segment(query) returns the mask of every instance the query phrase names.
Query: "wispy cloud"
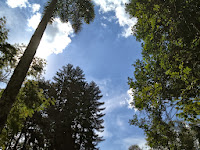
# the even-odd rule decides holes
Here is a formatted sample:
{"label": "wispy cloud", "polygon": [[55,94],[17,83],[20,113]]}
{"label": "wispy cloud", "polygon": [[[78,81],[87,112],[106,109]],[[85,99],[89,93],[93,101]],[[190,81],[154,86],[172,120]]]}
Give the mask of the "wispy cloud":
{"label": "wispy cloud", "polygon": [[101,27],[102,25],[105,29],[107,26],[105,23],[101,23]]}
{"label": "wispy cloud", "polygon": [[23,7],[26,8],[27,7],[32,8],[32,12],[34,13],[38,11],[39,11],[40,7],[40,4],[35,4],[37,3],[31,4],[27,1],[29,0],[7,0],[6,2],[9,7],[14,8],[18,7],[23,8]]}
{"label": "wispy cloud", "polygon": [[132,105],[133,98],[133,94],[132,89],[130,89],[125,93],[121,93],[121,94],[117,92],[116,91],[115,96],[111,95],[112,96],[104,97],[103,99],[105,103],[105,108],[106,106],[105,112],[108,113],[114,111],[114,110],[119,108],[126,107],[129,109],[134,109],[135,113],[137,110],[134,106],[135,105]]}
{"label": "wispy cloud", "polygon": [[117,21],[122,28],[123,26],[123,33],[122,31],[121,36],[126,37],[130,36],[132,32],[132,26],[134,26],[136,24],[137,20],[136,18],[132,18],[131,20],[130,16],[125,12],[125,3],[127,3],[130,1],[128,0],[94,0],[95,3],[99,6],[100,6],[100,10],[102,13],[106,13],[112,11],[116,12],[115,13],[115,17],[116,17],[118,21]]}
{"label": "wispy cloud", "polygon": [[7,3],[9,7],[14,8],[18,7],[22,8],[23,7],[27,7],[28,1],[29,0],[7,0],[7,2],[5,3]]}
{"label": "wispy cloud", "polygon": [[[53,53],[57,54],[62,52],[71,42],[71,40],[70,36],[73,36],[73,31],[72,27],[70,23],[63,23],[57,18],[56,18],[53,23],[52,25],[48,25],[46,29],[42,39],[38,48],[36,55],[40,57],[45,58]],[[31,17],[27,19],[27,27],[28,27],[26,31],[28,31],[30,32],[26,34],[31,34],[34,32],[38,25],[41,19],[42,15],[39,11],[40,9],[40,4],[36,4],[36,3],[31,4],[27,1],[29,0],[7,0],[7,3],[9,7],[13,8],[18,7],[22,8],[23,7],[28,7],[32,9],[31,13],[32,15]]]}
{"label": "wispy cloud", "polygon": [[36,4],[32,4],[32,12],[34,13],[38,11],[39,11],[40,7],[40,4],[38,4],[34,3]]}
{"label": "wispy cloud", "polygon": [[103,136],[103,138],[112,138],[113,136],[112,132],[108,131],[107,125],[104,121],[103,127],[104,125],[104,131],[102,132],[97,132],[99,136]]}
{"label": "wispy cloud", "polygon": [[104,16],[100,19],[102,19],[106,20],[110,22],[116,19],[118,19],[114,16],[110,16],[108,17]]}

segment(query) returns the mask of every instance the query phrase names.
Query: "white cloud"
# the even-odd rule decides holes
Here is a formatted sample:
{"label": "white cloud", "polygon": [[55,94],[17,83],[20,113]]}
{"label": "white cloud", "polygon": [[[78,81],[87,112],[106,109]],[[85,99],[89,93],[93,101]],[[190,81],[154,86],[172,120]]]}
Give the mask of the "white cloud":
{"label": "white cloud", "polygon": [[[36,55],[40,57],[45,58],[53,53],[57,54],[62,52],[67,46],[67,45],[71,43],[71,38],[68,36],[73,34],[73,30],[71,24],[69,23],[63,23],[59,20],[61,19],[56,18],[53,23],[52,25],[48,25],[45,31],[39,46],[37,51]],[[41,19],[41,14],[39,13],[37,13],[34,15],[29,19],[28,20],[28,24],[29,30],[34,31],[37,27]]]}
{"label": "white cloud", "polygon": [[127,93],[127,94],[129,98],[127,99],[126,100],[128,104],[128,108],[133,109],[136,111],[137,111],[137,110],[133,104],[132,102],[134,101],[134,90],[132,88],[128,90]]}
{"label": "white cloud", "polygon": [[71,42],[71,38],[69,36],[73,34],[73,30],[71,25],[68,21],[68,23],[62,23],[57,17],[53,23],[53,24],[48,26],[43,37],[39,46],[38,51],[36,55],[41,57],[45,58],[51,54],[53,53],[57,54],[62,52]]}
{"label": "white cloud", "polygon": [[6,3],[10,6],[8,7],[14,8],[18,7],[23,8],[21,7],[26,7],[28,3],[28,0],[7,0],[7,2]]}
{"label": "white cloud", "polygon": [[105,29],[107,26],[107,25],[103,23],[101,23],[101,27],[102,25]]}
{"label": "white cloud", "polygon": [[105,103],[105,105],[104,105],[106,109],[105,110],[106,113],[109,113],[118,108],[120,108],[124,106],[124,105],[121,104],[125,101],[125,100],[127,96],[127,94],[120,94],[122,95],[117,95],[113,97],[108,97],[103,99]]}
{"label": "white cloud", "polygon": [[106,20],[110,22],[113,20],[118,19],[114,16],[110,16],[108,17],[102,16],[104,17],[100,18]]}
{"label": "white cloud", "polygon": [[130,36],[132,32],[132,26],[134,26],[136,24],[137,20],[138,19],[134,18],[130,19],[130,17],[125,11],[125,3],[127,3],[130,1],[128,0],[94,0],[95,3],[100,6],[100,8],[101,12],[105,13],[110,11],[114,11],[115,13],[115,17],[119,20],[117,21],[122,28],[123,26],[124,31],[122,32],[121,36],[126,37]]}
{"label": "white cloud", "polygon": [[137,110],[133,104],[132,103],[134,99],[134,90],[133,89],[129,89],[126,94],[124,94],[122,95],[123,99],[120,100],[122,101],[119,101],[120,106],[123,106],[121,107],[126,106],[130,109],[134,109],[136,113]]}
{"label": "white cloud", "polygon": [[117,116],[116,123],[116,124],[119,128],[119,129],[123,131],[127,130],[125,122],[126,124],[127,122],[127,120],[124,120],[123,117]]}
{"label": "white cloud", "polygon": [[31,7],[32,8],[32,12],[34,13],[38,11],[39,11],[40,7],[40,5],[35,3],[31,5],[28,1],[29,0],[7,0],[6,3],[7,3],[9,7],[13,8],[20,7],[20,8],[25,7],[26,8],[27,7]]}
{"label": "white cloud", "polygon": [[37,27],[41,19],[41,13],[37,13],[34,15],[29,19],[28,20],[28,27],[29,27],[35,30]]}
{"label": "white cloud", "polygon": [[40,4],[38,4],[34,3],[36,4],[32,4],[32,12],[34,13],[38,11],[39,11],[40,7]]}

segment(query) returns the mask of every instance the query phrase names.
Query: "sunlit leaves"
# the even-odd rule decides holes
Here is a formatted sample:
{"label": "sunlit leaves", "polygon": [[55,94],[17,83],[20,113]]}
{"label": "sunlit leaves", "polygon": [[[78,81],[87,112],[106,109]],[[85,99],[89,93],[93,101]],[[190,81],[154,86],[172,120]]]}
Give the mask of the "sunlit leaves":
{"label": "sunlit leaves", "polygon": [[46,99],[43,93],[43,90],[38,87],[38,83],[35,81],[33,81],[29,80],[29,82],[28,80],[20,91],[19,96],[18,94],[17,100],[13,106],[10,113],[9,114],[6,125],[5,126],[0,137],[0,143],[1,146],[5,146],[13,140],[12,138],[15,136],[19,135],[18,134],[22,129],[23,128],[27,118],[32,117],[34,113],[45,109],[45,108],[54,103],[54,99],[49,99],[51,98]]}
{"label": "sunlit leaves", "polygon": [[[197,148],[200,146],[194,145],[195,137],[200,135],[195,135],[193,129],[189,129],[194,124],[198,126],[200,122],[199,118],[200,114],[199,110],[200,84],[200,56],[199,25],[200,21],[199,14],[200,1],[196,0],[179,0],[163,1],[151,0],[147,1],[143,0],[131,0],[126,8],[130,15],[138,18],[138,22],[133,28],[137,40],[142,41],[142,47],[143,61],[138,60],[134,65],[135,69],[135,79],[130,79],[129,82],[130,88],[133,88],[135,92],[133,104],[142,112],[144,112],[147,117],[139,119],[134,118],[132,124],[136,125],[144,129],[147,136],[147,140],[150,147],[161,149],[165,148],[172,149],[175,147],[178,149],[192,149]],[[186,139],[182,136],[188,132],[192,137],[190,142],[185,142]],[[166,133],[166,131],[173,133],[172,135]],[[174,140],[173,141],[169,140],[169,137]],[[188,122],[184,125],[183,121]],[[148,126],[142,126],[143,123]],[[171,121],[174,124],[170,124]],[[188,128],[186,126],[187,123]]]}

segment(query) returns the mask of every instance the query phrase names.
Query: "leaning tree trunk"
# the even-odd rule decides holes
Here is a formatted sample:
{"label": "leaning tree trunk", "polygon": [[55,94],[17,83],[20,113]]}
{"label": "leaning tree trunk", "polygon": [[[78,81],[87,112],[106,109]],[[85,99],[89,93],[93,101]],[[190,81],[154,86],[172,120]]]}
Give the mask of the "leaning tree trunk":
{"label": "leaning tree trunk", "polygon": [[17,66],[15,69],[13,74],[5,90],[4,91],[0,100],[0,135],[7,120],[7,117],[15,101],[20,89],[23,82],[25,78],[31,63],[33,59],[40,42],[47,25],[52,15],[55,8],[56,4],[58,0],[52,0],[42,19],[34,33],[26,49]]}

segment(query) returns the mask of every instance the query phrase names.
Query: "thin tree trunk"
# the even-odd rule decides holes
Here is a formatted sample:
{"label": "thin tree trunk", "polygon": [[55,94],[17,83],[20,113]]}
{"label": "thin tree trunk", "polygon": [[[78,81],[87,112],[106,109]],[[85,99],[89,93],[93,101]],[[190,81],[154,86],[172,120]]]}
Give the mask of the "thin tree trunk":
{"label": "thin tree trunk", "polygon": [[5,90],[4,91],[0,100],[0,135],[7,120],[7,117],[15,101],[16,97],[18,94],[22,84],[25,78],[31,63],[33,59],[40,42],[41,39],[48,23],[53,13],[53,11],[55,8],[56,4],[58,0],[52,0],[47,10],[38,26],[29,43],[20,61],[15,69],[13,74]]}

